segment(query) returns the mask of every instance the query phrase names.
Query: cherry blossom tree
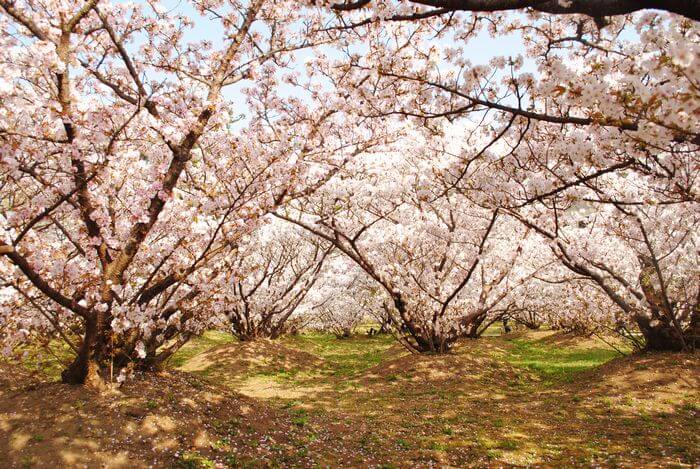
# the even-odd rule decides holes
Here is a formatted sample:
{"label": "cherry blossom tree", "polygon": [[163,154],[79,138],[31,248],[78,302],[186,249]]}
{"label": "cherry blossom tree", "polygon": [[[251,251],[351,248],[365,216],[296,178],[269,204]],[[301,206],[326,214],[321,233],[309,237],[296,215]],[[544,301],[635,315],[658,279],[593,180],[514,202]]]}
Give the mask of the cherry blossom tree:
{"label": "cherry blossom tree", "polygon": [[[574,276],[557,292],[582,305],[575,285],[595,286],[596,319],[607,301],[617,308],[610,325],[638,328],[647,348],[661,350],[694,349],[700,329],[698,257],[700,46],[697,1],[521,1],[489,0],[327,3],[300,8],[299,3],[259,1],[196,1],[171,10],[156,2],[132,3],[0,0],[0,297],[0,338],[9,353],[20,343],[63,340],[76,356],[63,374],[64,382],[99,382],[115,369],[156,367],[194,335],[216,324],[218,311],[237,305],[235,286],[269,272],[255,272],[255,256],[294,277],[302,265],[313,266],[291,286],[297,293],[321,272],[319,257],[331,244],[382,289],[388,300],[386,314],[397,336],[411,351],[445,352],[461,337],[477,337],[491,322],[533,299],[536,273],[554,262]],[[311,257],[283,246],[255,251],[247,240],[270,211],[317,236]],[[520,37],[523,50],[475,66],[466,51],[485,35]],[[339,304],[356,287],[337,281]],[[205,27],[216,39],[190,39]],[[379,144],[384,154],[364,154]],[[236,280],[236,269],[249,272]]]}
{"label": "cherry blossom tree", "polygon": [[[329,108],[321,95],[280,97],[281,76],[296,52],[328,41],[313,32],[325,13],[315,10],[302,18],[297,8],[270,2],[195,2],[191,9],[220,34],[220,42],[187,40],[193,19],[156,3],[131,4],[90,1],[79,5],[61,1],[42,3],[0,1],[0,103],[0,183],[3,193],[0,274],[11,299],[2,299],[3,342],[12,346],[43,330],[69,343],[77,356],[62,376],[69,383],[99,382],[107,371],[128,365],[147,366],[159,363],[195,333],[208,325],[206,289],[242,237],[256,227],[263,214],[287,200],[313,190],[373,137],[339,110]],[[226,100],[224,89],[238,88],[240,100]]]}
{"label": "cherry blossom tree", "polygon": [[276,338],[286,331],[288,322],[319,278],[324,263],[331,249],[330,244],[299,233],[299,229],[278,221],[259,228],[240,242],[236,254],[226,262],[226,269],[217,282],[224,282],[221,287],[213,287],[221,292],[216,294],[214,300],[230,322],[231,331],[239,339],[245,341],[261,338]]}
{"label": "cherry blossom tree", "polygon": [[339,338],[347,338],[352,336],[360,325],[382,315],[382,306],[387,299],[385,294],[375,282],[357,265],[342,255],[334,255],[323,269],[322,276],[310,294],[305,309],[305,314],[314,318],[310,322],[315,329],[331,332]]}
{"label": "cherry blossom tree", "polygon": [[348,168],[353,176],[338,175],[311,197],[277,212],[279,217],[301,226],[334,245],[384,289],[391,302],[392,320],[399,340],[411,350],[421,352],[447,352],[458,338],[468,336],[477,337],[487,316],[496,310],[506,297],[533,273],[527,269],[514,267],[529,239],[528,231],[507,218],[500,219],[498,210],[486,210],[457,195],[442,196],[442,186],[432,184],[434,158],[412,158],[410,149],[404,149],[399,158],[390,158],[385,154],[381,160],[356,162]]}
{"label": "cherry blossom tree", "polygon": [[[634,348],[643,349],[644,341],[632,318],[620,311],[610,297],[587,278],[573,273],[559,262],[538,273],[525,289],[521,290],[519,295],[513,297],[509,306],[508,317],[517,324],[521,324],[530,329],[539,329],[542,325],[578,335],[595,335],[601,338],[614,336],[627,342]],[[547,255],[548,250],[544,249],[541,254]]]}
{"label": "cherry blossom tree", "polygon": [[622,317],[615,321],[621,325],[630,320],[634,322],[643,336],[645,348],[656,350],[676,350],[693,349],[698,336],[700,285],[698,281],[699,256],[697,235],[698,229],[697,213],[680,204],[641,206],[622,206],[618,204],[598,207],[596,211],[552,209],[554,221],[549,210],[528,209],[512,213],[522,223],[536,230],[547,242],[552,252],[568,270],[598,287],[614,304]]}
{"label": "cherry blossom tree", "polygon": [[[479,206],[513,216],[557,246],[555,256],[566,267],[596,284],[639,328],[649,349],[692,349],[697,335],[695,219],[698,202],[698,152],[700,141],[697,114],[700,107],[698,64],[700,36],[694,14],[668,8],[687,17],[649,12],[619,15],[652,5],[639,3],[634,9],[616,11],[612,17],[597,20],[578,15],[455,13],[456,5],[441,13],[397,11],[384,2],[365,20],[337,24],[336,29],[360,32],[367,37],[367,53],[349,52],[335,63],[318,62],[318,74],[343,74],[357,106],[367,117],[399,116],[434,133],[443,132],[445,119],[468,133],[458,159],[448,171],[446,194],[457,192]],[[523,55],[494,56],[488,65],[472,65],[465,51],[487,32],[494,37],[516,34],[522,38]],[[598,221],[588,234],[611,249],[589,254],[584,262],[579,256],[581,238],[569,234],[563,242],[561,230],[573,230],[577,210]],[[556,12],[543,2],[543,10],[553,13],[583,13],[583,2],[560,2]],[[508,9],[507,5],[491,2],[489,11]],[[623,299],[617,289],[626,289],[635,300]],[[682,292],[668,286],[676,281],[686,289]],[[509,8],[533,6],[523,3]]]}

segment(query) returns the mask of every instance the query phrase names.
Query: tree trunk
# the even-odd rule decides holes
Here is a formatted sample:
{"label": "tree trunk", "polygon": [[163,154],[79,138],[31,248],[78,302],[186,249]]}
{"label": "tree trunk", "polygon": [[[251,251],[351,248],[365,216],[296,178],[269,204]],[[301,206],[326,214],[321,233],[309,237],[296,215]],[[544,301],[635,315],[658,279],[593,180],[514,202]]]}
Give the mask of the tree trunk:
{"label": "tree trunk", "polygon": [[486,318],[485,314],[478,316],[474,317],[471,321],[467,326],[467,330],[464,336],[471,339],[475,339],[479,338],[480,334],[479,328]]}
{"label": "tree trunk", "polygon": [[106,330],[104,326],[104,318],[100,318],[93,316],[89,316],[85,321],[85,330],[83,340],[78,353],[74,360],[61,374],[62,382],[69,384],[84,384],[93,385],[99,387],[103,385],[103,380],[101,374],[101,366],[106,356],[106,347],[107,343]]}
{"label": "tree trunk", "polygon": [[645,340],[645,347],[647,350],[660,351],[682,351],[687,343],[682,334],[672,323],[660,320],[653,321],[648,318],[641,316],[637,316],[636,319],[637,324]]}
{"label": "tree trunk", "polygon": [[676,309],[669,300],[664,290],[661,276],[650,258],[640,256],[639,260],[642,267],[639,277],[639,282],[646,300],[649,306],[650,318],[638,314],[635,318],[639,328],[645,339],[645,349],[659,351],[681,351],[689,348],[684,336],[684,332],[679,322],[675,319]]}

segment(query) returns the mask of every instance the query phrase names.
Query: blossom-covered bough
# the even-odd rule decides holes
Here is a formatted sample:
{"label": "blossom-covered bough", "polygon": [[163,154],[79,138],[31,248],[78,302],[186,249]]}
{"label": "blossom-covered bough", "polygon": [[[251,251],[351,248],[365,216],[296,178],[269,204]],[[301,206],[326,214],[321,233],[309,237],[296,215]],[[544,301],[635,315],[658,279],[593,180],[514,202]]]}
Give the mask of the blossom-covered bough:
{"label": "blossom-covered bough", "polygon": [[700,21],[700,4],[694,0],[532,0],[410,0],[410,2],[381,2],[378,6],[370,0],[357,0],[345,2],[332,2],[332,8],[337,11],[344,12],[373,7],[383,13],[383,18],[400,21],[419,20],[436,16],[452,15],[457,12],[474,12],[481,13],[519,10],[532,11],[558,15],[582,14],[595,18],[628,14],[642,10],[653,9],[668,11]]}
{"label": "blossom-covered bough", "polygon": [[[220,34],[219,42],[186,40],[193,20],[157,3],[128,4],[92,1],[78,4],[60,1],[42,3],[2,0],[0,7],[0,146],[2,191],[0,249],[0,272],[3,284],[0,313],[5,346],[10,348],[43,332],[66,341],[77,356],[63,374],[64,382],[95,382],[126,366],[155,367],[194,334],[211,325],[207,309],[209,284],[235,250],[240,237],[253,230],[264,213],[288,200],[311,191],[362,147],[371,144],[373,136],[351,123],[349,129],[339,127],[350,122],[340,109],[328,109],[320,96],[280,98],[280,76],[295,51],[313,47],[328,40],[312,34],[322,15],[317,11],[302,17],[297,9],[270,2],[194,2],[193,12]],[[240,97],[234,101],[223,97],[226,87],[238,87]]]}

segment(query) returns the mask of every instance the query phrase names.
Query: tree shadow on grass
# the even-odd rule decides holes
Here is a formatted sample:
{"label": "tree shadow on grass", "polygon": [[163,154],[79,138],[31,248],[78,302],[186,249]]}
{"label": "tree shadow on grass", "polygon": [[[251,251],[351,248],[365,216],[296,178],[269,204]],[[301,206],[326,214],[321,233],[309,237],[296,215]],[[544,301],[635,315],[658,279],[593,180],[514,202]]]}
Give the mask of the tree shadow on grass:
{"label": "tree shadow on grass", "polygon": [[[326,339],[309,348],[307,338],[241,347],[217,346],[200,356],[192,356],[184,365],[201,366],[200,377],[181,372],[147,375],[125,387],[120,394],[107,396],[82,388],[56,384],[38,384],[23,375],[9,381],[5,372],[0,377],[0,428],[0,461],[10,461],[9,467],[56,465],[110,466],[207,467],[216,464],[227,466],[382,466],[409,467],[429,465],[472,466],[542,465],[549,466],[595,465],[633,467],[699,463],[698,414],[700,363],[697,356],[678,354],[638,354],[605,362],[605,356],[576,355],[591,352],[573,344],[556,353],[539,341],[524,350],[509,337],[464,342],[451,354],[436,356],[408,355],[386,343],[365,340],[337,345]],[[235,393],[244,383],[264,389],[263,379],[293,394],[269,394],[251,400]],[[521,361],[530,354],[552,370]],[[555,367],[571,362],[574,370],[564,375]]]}
{"label": "tree shadow on grass", "polygon": [[[635,355],[602,363],[614,356],[583,350],[565,350],[559,358],[565,371],[533,368],[526,363],[508,363],[507,354],[514,345],[504,341],[467,343],[451,354],[439,356],[405,356],[388,360],[351,379],[341,391],[336,387],[313,395],[297,397],[296,405],[324,411],[309,415],[307,426],[321,430],[340,424],[345,444],[375,462],[400,466],[439,464],[459,466],[501,465],[505,464],[588,465],[594,464],[632,466],[666,464],[692,464],[699,461],[698,445],[697,408],[700,370],[697,357],[679,354]],[[333,447],[310,444],[310,453],[320,460],[334,460]]]}

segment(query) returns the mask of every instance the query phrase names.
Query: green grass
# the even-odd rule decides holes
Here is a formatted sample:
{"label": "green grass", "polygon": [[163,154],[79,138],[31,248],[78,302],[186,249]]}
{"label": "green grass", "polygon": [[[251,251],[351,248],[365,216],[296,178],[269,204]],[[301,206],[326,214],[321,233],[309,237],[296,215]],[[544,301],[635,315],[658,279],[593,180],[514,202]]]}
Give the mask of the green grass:
{"label": "green grass", "polygon": [[23,356],[22,364],[29,372],[44,374],[49,380],[54,381],[60,380],[60,376],[66,365],[73,360],[75,355],[71,348],[64,342],[60,340],[52,340],[46,347],[36,346],[23,346],[16,351]]}
{"label": "green grass", "polygon": [[[385,357],[385,353],[395,342],[391,334],[370,337],[360,334],[348,339],[337,339],[333,334],[314,332],[310,332],[292,336],[287,336],[279,339],[286,345],[292,348],[311,352],[324,360],[322,374],[345,378],[352,377],[380,364]],[[513,345],[505,358],[511,364],[533,370],[548,381],[570,381],[578,373],[589,370],[606,362],[617,356],[617,352],[607,347],[584,349],[578,348],[549,346],[538,341],[519,338],[508,341]],[[42,373],[51,379],[58,380],[66,362],[70,362],[72,351],[61,341],[53,341],[49,346],[50,353],[37,347],[28,348],[23,364],[28,370]],[[235,337],[228,333],[212,330],[192,339],[170,358],[169,366],[173,368],[181,367],[198,354],[213,348],[236,341]],[[298,370],[280,369],[259,371],[256,373],[289,381],[295,381]],[[499,335],[500,331],[499,327],[492,327],[492,334],[485,335]],[[396,377],[390,376],[386,380],[395,381]]]}
{"label": "green grass", "polygon": [[278,368],[276,369],[265,370],[254,374],[253,376],[267,377],[271,377],[281,381],[296,382],[300,374],[303,374],[301,370],[297,369],[292,369]]}
{"label": "green grass", "polygon": [[496,337],[500,336],[504,334],[502,325],[500,323],[496,323],[491,325],[482,333],[481,337]]}
{"label": "green grass", "polygon": [[[338,339],[333,334],[316,332],[307,332],[300,334],[280,337],[277,342],[282,346],[291,350],[304,351],[323,360],[310,368],[302,364],[298,364],[293,358],[288,364],[284,351],[269,355],[260,363],[251,364],[237,371],[235,375],[226,374],[226,365],[215,362],[203,369],[194,372],[206,379],[227,383],[231,388],[249,380],[262,379],[273,380],[285,388],[316,386],[320,381],[341,377],[340,381],[333,380],[336,389],[341,390],[352,384],[345,378],[352,378],[377,365],[387,358],[384,352],[396,343],[391,335],[369,336],[359,333],[348,339]],[[238,341],[232,336],[223,332],[209,331],[193,339],[179,350],[169,361],[168,366],[172,368],[184,367],[198,355],[216,347]]]}
{"label": "green grass", "polygon": [[[347,339],[338,339],[331,333],[308,332],[297,335],[283,337],[278,340],[284,345],[293,349],[308,351],[323,359],[325,363],[323,373],[335,376],[350,377],[381,363],[385,351],[395,343],[392,335],[382,335],[370,337],[360,334]],[[193,338],[170,358],[168,365],[172,368],[182,367],[190,360],[197,355],[215,347],[235,342],[236,338],[227,333],[216,331],[207,331],[201,336]],[[299,370],[286,368],[258,370],[252,375],[268,376],[287,381],[294,381],[301,374]]]}
{"label": "green grass", "polygon": [[174,368],[182,366],[195,356],[212,348],[233,342],[237,340],[232,334],[219,331],[210,330],[205,332],[200,336],[192,339],[174,354],[169,360],[169,365]]}
{"label": "green grass", "polygon": [[[617,352],[589,339],[527,332],[469,342],[446,357],[416,358],[416,365],[391,336],[368,337],[362,333],[347,339],[337,339],[332,334],[308,333],[280,338],[277,344],[265,343],[239,347],[235,338],[226,333],[209,331],[184,346],[170,361],[170,367],[191,367],[199,377],[193,383],[211,382],[249,393],[272,407],[290,440],[264,442],[248,420],[258,415],[214,413],[206,427],[214,442],[202,454],[189,445],[180,450],[174,467],[193,468],[219,467],[223,463],[233,467],[256,467],[255,460],[245,452],[268,445],[285,466],[301,466],[312,460],[326,463],[333,449],[327,450],[324,443],[334,438],[351,450],[377,455],[377,461],[408,461],[422,466],[425,458],[458,467],[468,458],[478,457],[481,464],[516,465],[538,464],[551,458],[552,464],[614,465],[618,445],[658,458],[662,448],[670,448],[679,461],[691,463],[697,459],[692,437],[692,424],[699,408],[696,392],[670,397],[663,414],[647,404],[644,396],[624,395],[601,388],[600,395],[589,394],[583,380],[567,381],[616,357]],[[168,413],[178,397],[168,389],[157,399],[139,398],[143,408]],[[53,438],[44,428],[27,430],[30,449],[46,449]],[[33,352],[26,366],[38,368],[50,362]],[[71,398],[73,410],[91,411],[87,399]],[[207,351],[234,342],[221,353],[199,355]],[[637,367],[656,369],[646,357]],[[261,386],[276,393],[254,395]],[[681,428],[679,436],[669,435],[667,428]],[[524,407],[530,401],[537,405]]]}
{"label": "green grass", "polygon": [[292,347],[302,350],[310,351],[324,359],[329,374],[342,377],[350,377],[375,366],[381,363],[385,351],[395,343],[392,335],[382,335],[370,337],[360,335],[347,339],[337,339],[333,334],[317,333],[306,333],[282,339]]}
{"label": "green grass", "polygon": [[505,359],[512,364],[529,369],[536,372],[542,377],[550,381],[571,381],[579,373],[590,370],[619,356],[618,352],[609,348],[577,348],[548,346],[533,340],[519,339],[514,339],[509,341],[513,346]]}
{"label": "green grass", "polygon": [[[33,373],[39,373],[45,375],[49,380],[54,381],[60,380],[61,373],[74,358],[75,354],[67,344],[60,340],[52,340],[46,347],[36,346],[26,346],[18,348],[17,353],[23,356],[21,363],[24,368]],[[169,365],[174,368],[181,366],[198,354],[217,346],[232,342],[236,340],[231,334],[214,330],[206,332],[202,335],[191,340],[173,355],[169,361]],[[73,342],[78,343],[80,338],[76,338]]]}
{"label": "green grass", "polygon": [[186,452],[180,456],[176,462],[175,467],[186,469],[206,469],[213,468],[217,465],[214,462],[196,452]]}

